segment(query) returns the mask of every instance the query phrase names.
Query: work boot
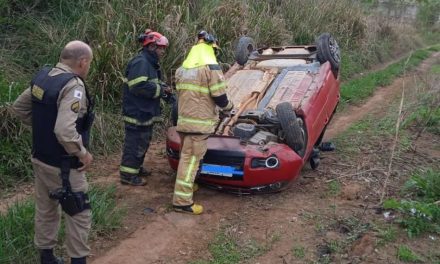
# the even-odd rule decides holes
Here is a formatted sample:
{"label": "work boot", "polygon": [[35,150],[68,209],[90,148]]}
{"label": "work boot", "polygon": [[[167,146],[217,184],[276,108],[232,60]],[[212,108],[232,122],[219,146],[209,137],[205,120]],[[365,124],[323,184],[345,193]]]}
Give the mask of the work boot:
{"label": "work boot", "polygon": [[86,257],[82,257],[80,258],[71,258],[71,264],[86,264]]}
{"label": "work boot", "polygon": [[320,150],[325,152],[326,151],[334,151],[336,149],[335,145],[331,142],[322,142],[319,147]]}
{"label": "work boot", "polygon": [[64,262],[62,258],[54,256],[53,251],[53,249],[41,249],[40,252],[40,260],[41,264],[64,264]]}
{"label": "work boot", "polygon": [[138,175],[140,177],[146,177],[151,175],[151,171],[144,168],[145,167],[140,167]]}
{"label": "work boot", "polygon": [[177,212],[187,213],[195,215],[199,215],[202,214],[203,210],[203,206],[201,205],[196,204],[192,204],[192,205],[183,206],[179,206],[173,205],[174,210]]}
{"label": "work boot", "polygon": [[120,179],[121,184],[127,185],[138,186],[143,186],[147,184],[147,181],[144,179],[143,179],[136,175],[130,176],[122,175],[121,174]]}

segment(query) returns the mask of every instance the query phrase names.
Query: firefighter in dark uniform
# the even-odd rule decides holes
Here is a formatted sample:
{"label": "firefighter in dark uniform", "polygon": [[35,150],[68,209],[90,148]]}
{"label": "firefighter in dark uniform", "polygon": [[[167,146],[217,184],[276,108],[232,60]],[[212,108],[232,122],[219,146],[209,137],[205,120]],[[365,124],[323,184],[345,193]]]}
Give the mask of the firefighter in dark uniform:
{"label": "firefighter in dark uniform", "polygon": [[[87,149],[88,139],[93,118],[92,101],[85,86],[84,81],[89,71],[92,56],[92,50],[86,43],[79,41],[72,41],[65,46],[60,55],[60,61],[54,68],[46,67],[39,71],[32,80],[30,87],[23,92],[13,105],[12,110],[24,123],[32,126],[33,145],[32,152],[32,162],[35,181],[35,198],[36,202],[35,221],[35,233],[34,242],[39,250],[42,264],[52,264],[63,263],[62,259],[54,256],[53,249],[57,244],[57,236],[60,223],[60,216],[59,203],[65,213],[66,248],[72,264],[84,264],[90,251],[87,240],[91,225],[91,212],[87,194],[88,185],[85,173],[94,158]],[[59,175],[66,175],[69,188],[69,192],[58,192],[64,189],[64,183]],[[59,196],[68,193],[72,199],[62,200]]]}
{"label": "firefighter in dark uniform", "polygon": [[153,128],[153,124],[159,121],[161,112],[160,105],[160,99],[170,93],[172,90],[161,81],[161,73],[159,65],[159,59],[164,55],[165,49],[168,45],[168,39],[160,33],[147,30],[138,38],[144,47],[140,53],[129,61],[126,69],[123,87],[123,119],[125,123],[125,138],[120,169],[120,180],[122,184],[127,184],[135,186],[141,186],[146,184],[146,180],[140,176],[146,176],[151,173],[142,167],[152,136]]}
{"label": "firefighter in dark uniform", "polygon": [[176,86],[178,94],[178,116],[177,127],[181,140],[181,148],[173,199],[173,206],[175,211],[199,215],[204,211],[202,205],[193,203],[193,193],[197,189],[194,183],[195,178],[199,169],[200,162],[207,150],[207,142],[208,136],[214,132],[216,126],[219,121],[219,114],[218,109],[224,111],[228,111],[232,110],[233,106],[232,102],[228,99],[226,92],[226,84],[224,76],[220,66],[217,61],[214,48],[218,48],[215,37],[205,31],[201,31],[198,35],[198,43],[194,45],[182,65],[176,72]]}

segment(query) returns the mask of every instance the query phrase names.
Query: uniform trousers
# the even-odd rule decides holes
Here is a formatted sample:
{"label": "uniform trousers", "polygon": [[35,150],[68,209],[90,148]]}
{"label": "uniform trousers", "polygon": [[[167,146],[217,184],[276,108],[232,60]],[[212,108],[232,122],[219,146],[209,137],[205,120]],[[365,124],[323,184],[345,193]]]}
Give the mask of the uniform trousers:
{"label": "uniform trousers", "polygon": [[[50,198],[48,193],[62,187],[62,181],[60,175],[60,169],[46,164],[35,158],[32,158],[32,162],[35,181],[35,199],[36,203],[35,218],[35,230],[34,243],[38,249],[53,249],[57,244],[58,231],[60,226],[61,214],[61,208],[58,201]],[[65,213],[65,232],[66,234],[65,243],[68,255],[73,258],[81,258],[89,255],[90,251],[88,244],[88,236],[91,228],[92,216],[90,209],[87,209],[71,217]],[[75,169],[71,169],[69,178],[73,193],[81,191],[86,193],[88,189],[88,184],[84,173]]]}
{"label": "uniform trousers", "polygon": [[173,205],[180,206],[193,205],[193,191],[194,181],[200,166],[200,162],[204,156],[207,150],[207,140],[209,135],[205,134],[197,134],[179,133],[182,144],[176,179],[173,201]]}

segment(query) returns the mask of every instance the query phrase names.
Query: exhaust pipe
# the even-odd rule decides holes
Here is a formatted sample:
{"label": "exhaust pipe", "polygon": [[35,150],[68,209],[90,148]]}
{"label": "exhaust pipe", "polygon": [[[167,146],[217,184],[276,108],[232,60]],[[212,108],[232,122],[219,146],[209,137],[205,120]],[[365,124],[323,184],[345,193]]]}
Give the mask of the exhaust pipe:
{"label": "exhaust pipe", "polygon": [[267,158],[265,161],[265,166],[268,168],[274,168],[278,166],[279,165],[279,161],[278,158],[272,156],[272,157]]}

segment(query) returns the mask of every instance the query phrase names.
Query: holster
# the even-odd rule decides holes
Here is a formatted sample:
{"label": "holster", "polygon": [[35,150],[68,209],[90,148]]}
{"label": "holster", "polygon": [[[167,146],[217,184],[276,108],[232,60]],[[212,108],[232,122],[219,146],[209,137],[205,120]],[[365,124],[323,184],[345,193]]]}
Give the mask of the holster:
{"label": "holster", "polygon": [[90,203],[87,194],[83,192],[74,192],[72,191],[69,179],[71,163],[72,156],[63,156],[61,167],[61,171],[60,175],[62,179],[62,186],[63,187],[49,193],[49,198],[58,200],[64,212],[71,216],[73,216],[87,209],[91,209]]}

